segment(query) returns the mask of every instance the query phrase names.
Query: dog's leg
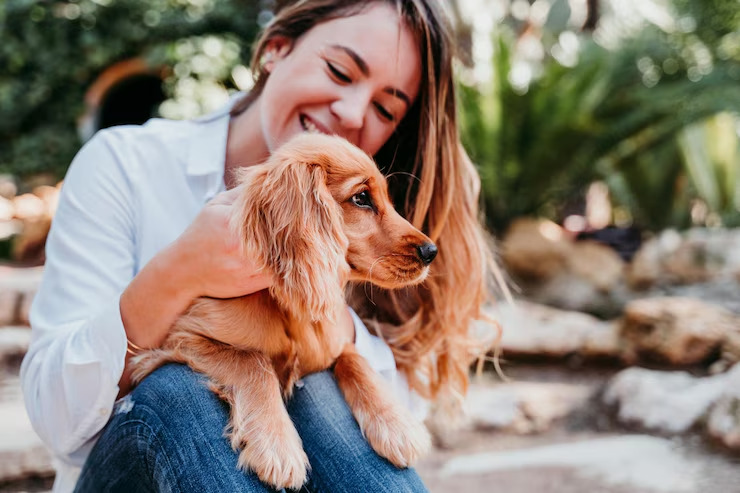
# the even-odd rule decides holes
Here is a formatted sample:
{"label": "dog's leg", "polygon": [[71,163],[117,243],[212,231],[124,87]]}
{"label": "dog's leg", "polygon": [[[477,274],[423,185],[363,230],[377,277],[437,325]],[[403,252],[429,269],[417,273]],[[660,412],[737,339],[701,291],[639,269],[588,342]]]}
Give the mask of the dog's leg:
{"label": "dog's leg", "polygon": [[262,481],[279,489],[283,488],[298,489],[304,484],[310,466],[299,436],[283,403],[279,381],[269,358],[260,352],[239,350],[227,345],[199,337],[199,343],[180,346],[179,350],[193,369],[207,375],[211,381],[211,388],[218,396],[228,402],[232,408],[227,434],[234,450],[241,450],[238,463],[241,469],[254,471]]}
{"label": "dog's leg", "polygon": [[131,361],[133,368],[131,375],[132,382],[136,384],[140,383],[145,377],[160,367],[171,362],[186,363],[188,361],[179,356],[177,352],[170,349],[152,349],[133,357]]}
{"label": "dog's leg", "polygon": [[347,402],[365,437],[376,452],[398,467],[407,467],[431,448],[430,436],[425,426],[411,415],[409,411],[392,397],[377,374],[365,359],[356,352],[352,344],[346,346],[335,363],[334,372],[338,385],[342,391]]}

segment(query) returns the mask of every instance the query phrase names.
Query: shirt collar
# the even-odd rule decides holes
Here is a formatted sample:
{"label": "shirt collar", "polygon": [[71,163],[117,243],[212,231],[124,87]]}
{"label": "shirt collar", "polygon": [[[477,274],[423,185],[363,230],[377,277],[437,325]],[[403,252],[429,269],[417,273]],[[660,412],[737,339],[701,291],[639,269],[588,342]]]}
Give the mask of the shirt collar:
{"label": "shirt collar", "polygon": [[226,148],[230,118],[230,111],[234,104],[245,95],[242,91],[231,96],[228,103],[215,111],[191,121],[195,134],[187,146],[186,167],[188,175],[200,176],[214,174],[219,175],[222,181],[225,167]]}

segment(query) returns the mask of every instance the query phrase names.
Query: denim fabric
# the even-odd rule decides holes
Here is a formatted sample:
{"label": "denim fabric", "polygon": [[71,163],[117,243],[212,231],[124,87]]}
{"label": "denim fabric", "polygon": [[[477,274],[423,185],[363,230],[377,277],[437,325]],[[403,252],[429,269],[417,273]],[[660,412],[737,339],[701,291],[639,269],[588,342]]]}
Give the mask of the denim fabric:
{"label": "denim fabric", "polygon": [[[117,403],[113,415],[86,461],[76,487],[76,492],[267,492],[272,490],[262,484],[253,473],[243,473],[236,468],[237,457],[223,433],[228,419],[228,407],[204,386],[204,378],[183,365],[169,364],[149,376],[127,397]],[[287,405],[301,438],[312,467],[308,480],[302,491],[317,492],[410,492],[427,491],[414,469],[398,469],[375,453],[364,439],[330,372],[323,372],[303,378]]]}

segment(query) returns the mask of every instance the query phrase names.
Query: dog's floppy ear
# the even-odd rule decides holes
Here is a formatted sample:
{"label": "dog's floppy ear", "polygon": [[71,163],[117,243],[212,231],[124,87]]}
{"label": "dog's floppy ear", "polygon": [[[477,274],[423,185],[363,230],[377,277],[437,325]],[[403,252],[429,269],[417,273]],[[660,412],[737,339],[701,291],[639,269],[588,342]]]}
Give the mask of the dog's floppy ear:
{"label": "dog's floppy ear", "polygon": [[283,158],[245,171],[241,177],[244,190],[235,226],[244,240],[247,255],[256,255],[263,265],[274,274],[274,283],[270,290],[283,309],[306,321],[334,321],[337,315],[336,311],[344,302],[343,286],[350,271],[344,256],[349,242],[344,234],[341,208],[332,197],[327,187],[325,170],[317,164],[298,162]]}

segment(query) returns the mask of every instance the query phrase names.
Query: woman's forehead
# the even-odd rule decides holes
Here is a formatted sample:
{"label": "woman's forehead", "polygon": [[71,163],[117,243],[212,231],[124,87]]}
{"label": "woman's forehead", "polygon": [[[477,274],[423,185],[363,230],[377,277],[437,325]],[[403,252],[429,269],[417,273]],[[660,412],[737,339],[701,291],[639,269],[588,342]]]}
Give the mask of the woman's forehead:
{"label": "woman's forehead", "polygon": [[415,36],[393,7],[383,2],[376,2],[354,15],[328,20],[317,25],[306,33],[297,42],[301,44],[307,44],[309,49],[346,48],[357,55],[366,65],[370,76],[393,84],[413,98],[416,96],[421,75],[421,61],[418,44]]}

